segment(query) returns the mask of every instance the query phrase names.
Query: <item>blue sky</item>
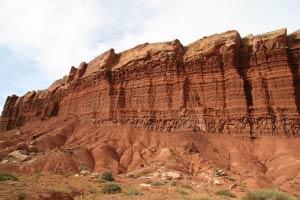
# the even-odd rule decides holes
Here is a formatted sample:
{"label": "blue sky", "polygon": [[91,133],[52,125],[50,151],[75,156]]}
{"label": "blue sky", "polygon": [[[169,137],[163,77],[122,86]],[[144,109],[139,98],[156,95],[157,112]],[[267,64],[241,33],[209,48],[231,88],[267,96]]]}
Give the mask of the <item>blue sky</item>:
{"label": "blue sky", "polygon": [[51,83],[67,74],[71,66],[78,66],[81,61],[89,61],[109,48],[113,48],[118,52],[125,50],[141,43],[173,40],[177,38],[185,45],[205,36],[230,30],[238,30],[243,37],[251,33],[257,34],[286,27],[290,33],[300,28],[300,0],[294,0],[181,0],[117,0],[113,1],[105,0],[0,0],[0,113],[4,105],[6,97],[13,94],[22,95],[28,91],[48,88]]}

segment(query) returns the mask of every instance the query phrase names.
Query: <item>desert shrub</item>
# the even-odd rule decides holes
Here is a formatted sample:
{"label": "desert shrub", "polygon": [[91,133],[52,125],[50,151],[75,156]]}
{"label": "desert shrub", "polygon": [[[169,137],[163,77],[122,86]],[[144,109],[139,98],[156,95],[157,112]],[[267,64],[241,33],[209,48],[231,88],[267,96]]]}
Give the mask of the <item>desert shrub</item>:
{"label": "desert shrub", "polygon": [[133,174],[128,174],[127,177],[130,178],[134,179],[135,177],[135,175]]}
{"label": "desert shrub", "polygon": [[128,195],[135,195],[133,196],[143,195],[143,193],[142,193],[134,187],[132,186],[131,185],[126,193]]}
{"label": "desert shrub", "polygon": [[101,191],[103,192],[101,193],[107,194],[111,194],[120,193],[122,190],[120,186],[116,184],[112,183],[104,185]]}
{"label": "desert shrub", "polygon": [[26,198],[26,193],[24,192],[19,192],[18,195],[18,200],[25,200]]}
{"label": "desert shrub", "polygon": [[190,194],[186,191],[181,189],[182,190],[177,190],[178,193],[182,195],[186,195]]}
{"label": "desert shrub", "polygon": [[208,197],[197,197],[192,200],[214,200]]}
{"label": "desert shrub", "polygon": [[183,185],[180,187],[192,190],[194,190],[192,186],[190,185]]}
{"label": "desert shrub", "polygon": [[172,177],[168,176],[166,176],[166,180],[172,180]]}
{"label": "desert shrub", "polygon": [[236,179],[232,177],[226,177],[227,180],[232,181],[236,181]]}
{"label": "desert shrub", "polygon": [[236,195],[235,195],[229,191],[227,190],[222,190],[218,191],[214,194],[222,196],[227,196],[232,198],[236,198]]}
{"label": "desert shrub", "polygon": [[99,177],[93,181],[100,183],[105,183],[106,181],[100,177]]}
{"label": "desert shrub", "polygon": [[177,182],[173,181],[169,184],[172,186],[176,186],[177,184]]}
{"label": "desert shrub", "polygon": [[89,192],[92,193],[96,193],[97,192],[96,188],[90,185],[88,185]]}
{"label": "desert shrub", "polygon": [[113,173],[108,172],[104,172],[103,174],[102,172],[101,179],[102,179],[106,181],[114,181],[115,180],[112,174]]}
{"label": "desert shrub", "polygon": [[14,181],[18,181],[18,178],[14,175],[10,173],[6,172],[0,172],[0,181],[5,181],[9,180]]}
{"label": "desert shrub", "polygon": [[164,185],[162,183],[158,182],[152,182],[151,185],[154,186],[158,187]]}
{"label": "desert shrub", "polygon": [[261,190],[253,192],[248,192],[246,196],[242,198],[244,199],[242,200],[270,200],[268,199],[277,200],[291,200],[292,198],[286,193],[281,192],[268,189],[270,190]]}

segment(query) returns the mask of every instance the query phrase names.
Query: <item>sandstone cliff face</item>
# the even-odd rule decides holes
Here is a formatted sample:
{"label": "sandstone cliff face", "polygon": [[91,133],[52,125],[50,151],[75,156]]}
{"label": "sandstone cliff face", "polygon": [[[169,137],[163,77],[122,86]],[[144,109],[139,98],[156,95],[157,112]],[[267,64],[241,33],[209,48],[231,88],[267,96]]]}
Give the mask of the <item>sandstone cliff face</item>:
{"label": "sandstone cliff face", "polygon": [[299,114],[300,110],[300,82],[299,78],[300,52],[300,31],[287,36],[286,30],[284,29],[259,35],[241,38],[236,30],[203,38],[185,47],[177,40],[169,42],[150,44],[146,43],[129,50],[116,54],[113,49],[109,50],[88,63],[81,63],[78,69],[72,66],[69,75],[51,85],[47,90],[30,92],[22,97],[13,96],[8,97],[0,120],[0,130],[4,131],[18,127],[34,120],[46,120],[51,117],[67,118],[71,116],[77,118],[82,124],[94,126],[113,126],[124,124],[149,130],[166,131],[193,131],[203,133],[220,133],[253,137],[264,135],[278,135],[299,136],[300,132]]}

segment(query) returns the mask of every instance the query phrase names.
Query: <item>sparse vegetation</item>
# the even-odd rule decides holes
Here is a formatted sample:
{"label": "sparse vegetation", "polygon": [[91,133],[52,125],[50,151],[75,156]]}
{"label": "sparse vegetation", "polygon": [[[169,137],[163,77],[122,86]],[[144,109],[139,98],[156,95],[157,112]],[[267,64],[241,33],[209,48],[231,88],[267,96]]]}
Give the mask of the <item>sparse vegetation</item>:
{"label": "sparse vegetation", "polygon": [[246,196],[242,198],[244,199],[242,200],[270,200],[268,199],[277,200],[291,200],[292,198],[286,193],[281,192],[269,189],[270,190],[261,190],[253,192],[248,192]]}
{"label": "sparse vegetation", "polygon": [[110,182],[115,180],[112,174],[113,173],[108,172],[104,172],[103,174],[102,172],[101,179],[102,179],[106,181],[110,181]]}
{"label": "sparse vegetation", "polygon": [[236,195],[235,195],[229,191],[227,190],[222,190],[218,191],[214,194],[222,196],[227,196],[232,198],[236,198]]}
{"label": "sparse vegetation", "polygon": [[[37,173],[36,176],[39,177],[45,176],[45,174],[41,173]],[[64,175],[65,177],[67,176],[65,175]]]}
{"label": "sparse vegetation", "polygon": [[190,185],[182,185],[181,187],[186,189],[193,190],[194,191],[193,187]]}
{"label": "sparse vegetation", "polygon": [[177,182],[173,181],[169,184],[172,186],[176,186],[177,184]]}
{"label": "sparse vegetation", "polygon": [[100,183],[105,183],[106,181],[100,177],[99,177],[94,181]]}
{"label": "sparse vegetation", "polygon": [[5,181],[9,180],[14,181],[18,181],[18,178],[14,175],[10,173],[6,172],[0,172],[0,181]]}
{"label": "sparse vegetation", "polygon": [[134,179],[135,177],[135,175],[133,174],[128,174],[127,177],[130,178]]}
{"label": "sparse vegetation", "polygon": [[178,193],[182,195],[186,195],[190,194],[186,191],[181,189],[182,190],[177,190]]}
{"label": "sparse vegetation", "polygon": [[236,181],[236,179],[232,177],[226,177],[227,180],[232,181]]}
{"label": "sparse vegetation", "polygon": [[159,182],[152,182],[151,185],[157,187],[164,185],[163,184]]}
{"label": "sparse vegetation", "polygon": [[26,198],[26,193],[22,191],[18,193],[18,200],[25,200]]}
{"label": "sparse vegetation", "polygon": [[172,177],[168,176],[166,176],[166,180],[172,180]]}
{"label": "sparse vegetation", "polygon": [[97,192],[96,188],[90,185],[88,185],[89,192],[92,193],[96,193]]}
{"label": "sparse vegetation", "polygon": [[127,192],[124,193],[127,195],[133,195],[134,196],[143,195],[143,193],[142,193],[133,186],[131,186],[129,187]]}
{"label": "sparse vegetation", "polygon": [[208,197],[197,197],[192,200],[214,200]]}
{"label": "sparse vegetation", "polygon": [[104,185],[101,191],[103,192],[101,193],[107,194],[111,194],[120,193],[122,190],[120,186],[117,184],[112,183]]}

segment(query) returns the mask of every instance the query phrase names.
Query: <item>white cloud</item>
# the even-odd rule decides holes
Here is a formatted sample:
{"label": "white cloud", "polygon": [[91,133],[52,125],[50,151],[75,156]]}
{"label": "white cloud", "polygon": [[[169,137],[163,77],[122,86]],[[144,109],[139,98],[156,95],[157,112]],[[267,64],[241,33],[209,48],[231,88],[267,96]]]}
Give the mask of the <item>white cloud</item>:
{"label": "white cloud", "polygon": [[17,53],[30,57],[39,65],[41,70],[45,72],[50,76],[57,78],[67,73],[71,65],[77,66],[81,61],[88,61],[102,52],[97,52],[99,46],[105,47],[104,51],[121,38],[136,34],[143,29],[143,23],[154,15],[154,11],[159,8],[160,1],[140,1],[136,2],[132,0],[126,1],[117,1],[113,2],[105,0],[100,1],[96,0],[26,0],[22,1],[14,0],[2,0],[0,3],[0,39],[1,37],[0,45],[7,45]]}
{"label": "white cloud", "polygon": [[97,5],[96,1],[70,1],[54,0],[48,1],[30,0],[24,1],[10,0],[8,1],[1,1],[0,8],[0,34],[2,41],[18,52],[30,56],[49,74],[55,76],[60,75],[64,68],[69,68],[71,64],[76,64],[85,58],[89,57],[92,51],[89,47],[91,40],[91,33],[104,26],[101,19],[104,13],[102,7]]}
{"label": "white cloud", "polygon": [[155,2],[156,13],[149,19],[143,21],[143,29],[138,32],[130,32],[119,38],[112,41],[100,43],[98,47],[99,53],[113,46],[118,51],[127,49],[144,42],[156,42],[172,40],[176,38],[180,40],[185,45],[203,37],[229,30],[238,30],[243,37],[249,34],[258,34],[286,27],[289,32],[293,31],[299,28],[299,24],[300,16],[295,8],[300,7],[299,1],[293,0],[284,1],[276,0],[268,0],[264,1],[256,0],[251,1],[241,0],[212,0],[208,1],[192,0],[187,1],[179,0],[164,0]]}
{"label": "white cloud", "polygon": [[[284,1],[276,0],[255,0],[251,1],[245,0],[191,0],[187,1],[181,0],[118,0],[112,1],[103,0],[0,0],[0,46],[8,47],[16,54],[36,63],[30,70],[38,70],[44,72],[43,76],[53,80],[60,78],[67,73],[72,65],[78,66],[81,61],[88,61],[110,48],[115,48],[117,52],[130,48],[140,43],[172,40],[177,38],[185,45],[204,36],[232,29],[238,30],[244,36],[250,33],[256,34],[284,27],[292,31],[299,28],[300,16],[298,12],[300,1],[296,0],[288,0]],[[23,63],[19,59],[18,68],[28,69],[28,62]],[[28,76],[18,80],[18,84],[26,85]],[[13,89],[11,85],[0,86],[1,91],[5,87],[6,91]],[[0,68],[5,67],[5,63],[2,59]],[[6,76],[14,77],[13,73]],[[35,84],[33,80],[29,85]]]}

